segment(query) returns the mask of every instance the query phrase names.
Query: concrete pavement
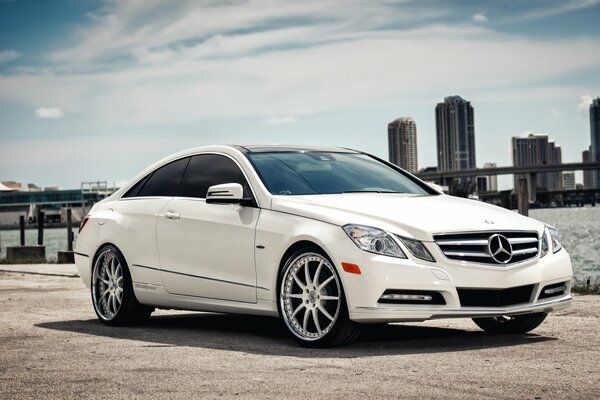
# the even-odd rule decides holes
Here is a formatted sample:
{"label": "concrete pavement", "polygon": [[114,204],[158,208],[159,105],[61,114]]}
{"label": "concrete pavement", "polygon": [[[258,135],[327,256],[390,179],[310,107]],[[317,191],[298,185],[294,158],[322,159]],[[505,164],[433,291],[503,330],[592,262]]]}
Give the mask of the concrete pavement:
{"label": "concrete pavement", "polygon": [[29,266],[0,265],[0,399],[36,398],[258,398],[263,399],[312,398],[435,398],[600,399],[600,296],[577,296],[573,307],[549,316],[542,326],[529,335],[496,336],[483,334],[470,320],[446,320],[370,327],[358,342],[348,347],[322,350],[309,350],[298,347],[275,319],[202,313],[158,311],[145,326],[130,328],[112,328],[102,325],[95,317],[88,292],[78,278],[72,278],[74,266],[41,265]]}

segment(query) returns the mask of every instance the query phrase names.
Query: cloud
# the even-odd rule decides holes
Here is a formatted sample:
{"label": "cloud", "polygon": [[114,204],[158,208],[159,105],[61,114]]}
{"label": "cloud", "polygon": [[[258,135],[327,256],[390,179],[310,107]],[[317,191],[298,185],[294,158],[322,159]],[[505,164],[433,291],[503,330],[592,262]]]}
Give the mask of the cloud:
{"label": "cloud", "polygon": [[528,20],[541,19],[586,9],[594,7],[600,3],[600,0],[568,0],[566,1],[562,0],[557,2],[539,2],[543,6],[521,14],[515,20]]}
{"label": "cloud", "polygon": [[297,118],[292,116],[280,116],[278,117],[274,117],[268,118],[265,122],[266,124],[273,125],[283,124],[292,123],[297,121]]}
{"label": "cloud", "polygon": [[41,119],[59,119],[64,117],[65,115],[63,111],[59,108],[53,107],[43,107],[35,109],[35,114],[36,118]]}
{"label": "cloud", "polygon": [[0,50],[0,63],[8,62],[16,59],[20,57],[21,54],[19,52],[12,50]]}
{"label": "cloud", "polygon": [[488,22],[488,18],[484,15],[479,13],[472,15],[472,19],[474,22],[481,23]]}
{"label": "cloud", "polygon": [[587,117],[589,114],[589,108],[592,103],[593,100],[591,95],[588,94],[580,96],[580,101],[577,105],[578,110],[581,115]]}

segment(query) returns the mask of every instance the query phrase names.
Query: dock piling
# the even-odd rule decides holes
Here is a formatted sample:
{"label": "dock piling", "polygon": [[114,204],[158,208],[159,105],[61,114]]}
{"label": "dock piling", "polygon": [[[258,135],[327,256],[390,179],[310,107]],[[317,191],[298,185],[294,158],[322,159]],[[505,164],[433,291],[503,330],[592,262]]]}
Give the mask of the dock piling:
{"label": "dock piling", "polygon": [[25,218],[22,214],[19,218],[20,239],[20,246],[25,246]]}

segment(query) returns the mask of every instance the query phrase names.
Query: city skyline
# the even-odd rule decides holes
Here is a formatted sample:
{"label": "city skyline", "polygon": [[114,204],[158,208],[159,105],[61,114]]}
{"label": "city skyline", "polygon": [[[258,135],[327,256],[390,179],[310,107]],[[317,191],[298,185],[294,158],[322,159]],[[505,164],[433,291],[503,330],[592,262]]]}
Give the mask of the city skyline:
{"label": "city skyline", "polygon": [[418,172],[417,129],[415,121],[410,117],[402,117],[396,119],[388,124],[388,138],[389,160],[392,163],[412,173]]}
{"label": "city skyline", "polygon": [[[437,164],[434,104],[448,94],[459,94],[474,104],[478,163],[511,164],[510,138],[528,131],[547,132],[563,146],[563,161],[579,161],[590,144],[589,105],[600,92],[600,1],[495,2],[393,1],[383,3],[337,1],[276,2],[266,5],[251,1],[206,4],[184,1],[175,3],[51,0],[43,2],[13,1],[0,3],[0,179],[67,188],[78,188],[81,181],[125,181],[155,161],[178,150],[213,143],[277,143],[331,145],[361,149],[385,159],[388,151],[381,127],[400,115],[410,115],[419,128],[418,155],[421,168]],[[499,177],[499,187],[513,186],[511,177]]]}

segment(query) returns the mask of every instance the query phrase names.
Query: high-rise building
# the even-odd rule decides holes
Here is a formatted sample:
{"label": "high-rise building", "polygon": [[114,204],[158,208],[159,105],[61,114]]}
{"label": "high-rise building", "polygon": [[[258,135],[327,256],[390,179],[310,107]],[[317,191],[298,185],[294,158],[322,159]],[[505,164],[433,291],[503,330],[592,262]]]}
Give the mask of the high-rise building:
{"label": "high-rise building", "polygon": [[[593,183],[593,170],[584,170],[583,173],[583,188],[593,188],[594,184]],[[588,150],[584,150],[582,153],[582,162],[590,162],[592,161],[591,154],[591,145]]]}
{"label": "high-rise building", "polygon": [[[552,165],[562,163],[562,154],[561,147],[555,144],[554,140],[549,140],[548,134],[543,133],[530,133],[523,137],[512,137],[513,166],[525,166]],[[540,188],[544,188],[548,190],[560,190],[562,187],[562,177],[560,173],[538,173],[536,185]],[[525,174],[515,174],[515,187],[517,187],[517,180],[520,178],[526,178]]]}
{"label": "high-rise building", "polygon": [[[592,161],[600,161],[600,96],[599,98],[594,99],[589,109],[590,117],[591,143],[591,153]],[[595,188],[600,188],[600,170],[594,170],[593,173],[593,183]]]}
{"label": "high-rise building", "polygon": [[474,122],[474,113],[473,108],[469,102],[459,96],[450,96],[445,98],[443,103],[438,103],[436,107],[436,120],[438,163],[438,168],[441,171],[476,168]]}
{"label": "high-rise building", "polygon": [[[477,186],[477,193],[488,192],[497,192],[498,190],[497,179],[497,175],[489,175],[487,176],[479,176],[476,178]],[[494,168],[498,167],[496,163],[486,162],[488,163],[484,163],[483,168]]]}
{"label": "high-rise building", "polygon": [[563,181],[562,185],[564,190],[576,190],[575,173],[574,171],[563,171],[562,174],[562,181]]}
{"label": "high-rise building", "polygon": [[415,121],[409,117],[402,117],[393,121],[388,124],[388,140],[389,158],[390,162],[412,173],[416,173],[418,170],[417,147],[417,137]]}

